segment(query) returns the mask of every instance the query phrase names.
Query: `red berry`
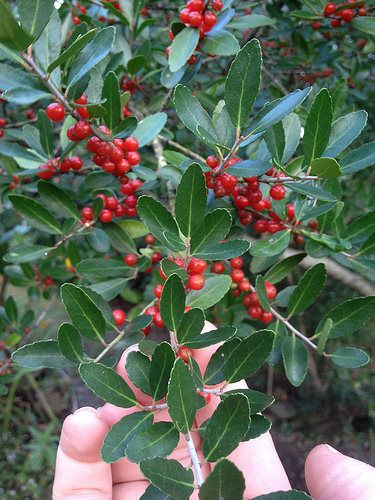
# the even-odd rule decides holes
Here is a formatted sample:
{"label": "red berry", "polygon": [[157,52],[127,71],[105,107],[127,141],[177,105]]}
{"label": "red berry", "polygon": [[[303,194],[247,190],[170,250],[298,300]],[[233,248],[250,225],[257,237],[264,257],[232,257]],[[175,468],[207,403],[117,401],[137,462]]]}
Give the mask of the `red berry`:
{"label": "red berry", "polygon": [[207,263],[204,260],[196,258],[192,258],[189,263],[188,266],[188,270],[189,274],[201,274],[205,271],[207,267]]}
{"label": "red berry", "polygon": [[99,147],[102,143],[102,141],[96,136],[94,136],[89,138],[86,144],[86,149],[91,152],[94,153],[96,153],[97,152]]}
{"label": "red berry", "polygon": [[82,140],[90,136],[92,131],[89,123],[83,120],[80,120],[75,124],[74,129],[74,133],[78,140]]}
{"label": "red berry", "polygon": [[260,319],[263,311],[261,307],[256,305],[252,305],[254,306],[250,306],[247,310],[248,315],[253,319]]}
{"label": "red berry", "polygon": [[131,167],[128,161],[124,158],[121,159],[121,160],[116,163],[116,173],[119,175],[123,175],[127,173],[128,173],[131,168]]}
{"label": "red berry", "polygon": [[93,219],[93,209],[90,207],[83,207],[81,211],[82,218],[87,221],[92,221]]}
{"label": "red berry", "polygon": [[240,281],[238,285],[239,290],[242,292],[246,292],[250,291],[251,287],[251,285],[248,279],[243,279],[245,280]]}
{"label": "red berry", "polygon": [[216,24],[217,18],[216,14],[212,12],[208,11],[206,11],[203,16],[203,20],[204,24],[207,28],[211,28]]}
{"label": "red berry", "polygon": [[340,10],[339,16],[346,22],[351,22],[354,16],[354,14],[353,10],[349,9],[345,9],[341,11]]}
{"label": "red berry", "polygon": [[103,209],[100,213],[99,217],[102,222],[105,223],[109,223],[113,219],[113,215],[111,211],[107,209]]}
{"label": "red berry", "polygon": [[238,283],[243,280],[245,276],[244,272],[240,269],[233,269],[233,270],[230,274],[231,278],[234,283]]}
{"label": "red berry", "polygon": [[140,154],[136,151],[130,151],[126,153],[125,157],[129,164],[133,166],[139,164],[140,160]]}
{"label": "red berry", "polygon": [[254,229],[261,234],[267,231],[267,221],[264,219],[260,219],[256,221],[254,225]]}
{"label": "red berry", "polygon": [[272,300],[276,297],[277,293],[277,289],[276,288],[271,282],[267,281],[265,283],[266,292],[269,299]]}
{"label": "red berry", "polygon": [[70,159],[70,168],[74,169],[72,170],[77,170],[77,171],[81,169],[83,165],[83,162],[81,158],[77,156],[72,156]]}
{"label": "red berry", "polygon": [[192,350],[186,347],[183,346],[179,348],[177,354],[185,363],[188,363],[190,358],[191,356],[192,358]]}
{"label": "red berry", "polygon": [[334,27],[339,27],[341,24],[341,19],[332,19],[331,22],[331,26]]}
{"label": "red berry", "polygon": [[270,196],[275,200],[282,200],[285,196],[285,187],[281,184],[276,184],[272,186],[270,190]]}
{"label": "red berry", "polygon": [[209,168],[216,168],[219,164],[219,162],[215,155],[211,155],[206,158],[206,163]]}
{"label": "red berry", "polygon": [[137,197],[134,195],[128,195],[124,200],[125,205],[132,208],[136,206],[137,204]]}
{"label": "red berry", "polygon": [[211,270],[213,273],[220,274],[224,273],[225,269],[225,265],[221,262],[216,262],[212,264]]}
{"label": "red berry", "polygon": [[163,287],[163,285],[161,284],[159,284],[154,287],[154,293],[155,297],[160,298],[162,293]]}
{"label": "red berry", "polygon": [[127,254],[124,258],[124,263],[129,266],[134,266],[138,261],[138,256],[134,253],[129,253],[131,254]]}
{"label": "red berry", "polygon": [[288,218],[293,219],[294,219],[295,215],[294,203],[293,205],[292,203],[287,205],[287,214]]}
{"label": "red berry", "polygon": [[124,142],[123,146],[126,151],[137,151],[139,147],[139,145],[138,140],[134,137],[127,137],[124,141]]}
{"label": "red berry", "polygon": [[330,2],[331,3],[327,3],[325,7],[324,12],[325,17],[328,17],[334,13],[336,9],[336,5],[334,3]]}
{"label": "red berry", "polygon": [[242,299],[242,302],[245,307],[249,307],[251,304],[251,295],[249,294],[245,295],[244,295]]}
{"label": "red berry", "polygon": [[192,274],[189,278],[188,283],[188,287],[193,290],[199,290],[203,288],[205,283],[205,281],[204,277],[200,274]]}
{"label": "red berry", "polygon": [[363,7],[361,7],[358,11],[358,15],[361,16],[367,16],[367,10]]}
{"label": "red berry", "polygon": [[221,11],[223,7],[223,2],[220,0],[213,0],[212,5],[213,10],[217,11]]}
{"label": "red berry", "polygon": [[105,208],[106,208],[113,211],[114,209],[115,211],[118,205],[118,200],[114,197],[108,197],[105,203]]}
{"label": "red berry", "polygon": [[243,196],[240,195],[234,199],[235,206],[240,209],[243,209],[249,206],[249,200],[247,197]]}
{"label": "red berry", "polygon": [[187,8],[191,11],[193,11],[202,12],[204,8],[204,4],[203,0],[189,0],[187,3]]}
{"label": "red berry", "polygon": [[127,212],[127,210],[125,206],[120,204],[119,203],[115,210],[115,215],[118,217],[123,217]]}
{"label": "red berry", "polygon": [[199,12],[193,11],[189,11],[188,22],[191,26],[196,27],[197,27],[201,24],[202,20],[202,16]]}
{"label": "red berry", "polygon": [[249,297],[249,305],[259,305],[259,300],[258,296],[256,292],[253,292]]}
{"label": "red berry", "polygon": [[232,268],[233,269],[241,269],[243,265],[243,261],[242,257],[237,257],[235,258],[234,258],[229,261]]}
{"label": "red berry", "polygon": [[179,15],[179,19],[180,19],[182,23],[187,24],[189,23],[190,10],[187,8],[183,8],[185,9],[182,9]]}
{"label": "red berry", "polygon": [[160,252],[155,251],[157,252],[153,252],[151,256],[151,261],[152,263],[156,263],[160,261],[162,257],[160,253]]}
{"label": "red berry", "polygon": [[65,116],[65,110],[63,106],[59,103],[52,103],[47,106],[46,110],[46,114],[48,118],[52,121],[57,122],[63,120]]}
{"label": "red berry", "polygon": [[260,320],[264,323],[268,323],[272,322],[273,318],[272,313],[269,311],[263,311]]}
{"label": "red berry", "polygon": [[112,312],[116,325],[117,326],[121,326],[124,324],[126,317],[126,313],[120,309],[116,309],[112,311]]}
{"label": "red berry", "polygon": [[156,240],[154,236],[151,234],[147,234],[144,239],[146,244],[149,245],[150,245],[154,244]]}
{"label": "red berry", "polygon": [[7,120],[5,118],[1,117],[0,118],[0,127],[4,127],[7,123]]}
{"label": "red berry", "polygon": [[87,104],[87,96],[83,95],[74,101],[76,102],[74,103],[78,104],[83,105]]}
{"label": "red berry", "polygon": [[159,311],[153,316],[153,321],[156,327],[157,326],[159,328],[164,328],[165,325],[163,320]]}

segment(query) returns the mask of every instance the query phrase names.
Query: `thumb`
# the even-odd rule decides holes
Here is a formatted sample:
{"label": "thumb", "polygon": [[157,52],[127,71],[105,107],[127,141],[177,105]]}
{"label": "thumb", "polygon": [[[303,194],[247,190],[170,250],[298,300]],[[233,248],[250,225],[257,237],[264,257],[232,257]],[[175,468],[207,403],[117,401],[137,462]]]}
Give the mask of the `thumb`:
{"label": "thumb", "polygon": [[375,497],[375,468],[367,464],[342,454],[327,444],[323,444],[315,447],[308,455],[305,466],[305,472],[306,482],[310,493],[315,500],[373,500]]}
{"label": "thumb", "polygon": [[57,456],[55,479],[53,489],[53,500],[77,500],[85,498],[92,500],[112,500],[112,487],[111,466],[102,461],[100,455],[100,449],[104,438],[108,430],[108,426],[100,417],[95,408],[85,407],[76,411],[73,415],[69,415],[64,421]]}

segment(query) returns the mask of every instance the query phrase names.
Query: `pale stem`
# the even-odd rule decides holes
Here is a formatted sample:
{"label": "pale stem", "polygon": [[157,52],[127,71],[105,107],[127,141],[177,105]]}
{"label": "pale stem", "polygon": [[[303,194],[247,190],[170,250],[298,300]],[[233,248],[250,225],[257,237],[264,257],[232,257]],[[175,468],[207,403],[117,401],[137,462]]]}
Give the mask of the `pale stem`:
{"label": "pale stem", "polygon": [[203,483],[203,477],[201,468],[199,460],[194,444],[191,433],[190,431],[186,436],[186,441],[195,474],[198,486],[200,487]]}

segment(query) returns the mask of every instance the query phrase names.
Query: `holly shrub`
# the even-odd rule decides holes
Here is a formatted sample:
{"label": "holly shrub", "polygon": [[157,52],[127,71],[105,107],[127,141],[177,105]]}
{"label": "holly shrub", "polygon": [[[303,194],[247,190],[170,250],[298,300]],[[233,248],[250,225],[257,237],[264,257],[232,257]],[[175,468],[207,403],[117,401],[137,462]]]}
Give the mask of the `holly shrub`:
{"label": "holly shrub", "polygon": [[[104,1],[0,0],[0,75],[1,103],[0,134],[1,252],[3,257],[0,320],[1,394],[20,370],[76,370],[86,386],[105,402],[136,410],[112,426],[102,445],[102,459],[113,464],[122,457],[137,463],[150,484],[142,498],[189,498],[197,487],[200,499],[242,499],[245,486],[243,474],[227,457],[240,443],[268,431],[271,423],[259,413],[273,402],[272,396],[249,389],[231,389],[228,385],[254,375],[264,363],[283,365],[290,384],[300,386],[308,371],[308,353],[344,368],[358,368],[370,361],[366,351],[347,345],[346,337],[358,331],[375,313],[375,297],[370,294],[375,276],[375,212],[362,194],[358,199],[353,185],[371,175],[365,169],[375,162],[375,142],[368,142],[367,112],[357,108],[364,105],[371,111],[371,53],[374,49],[375,19],[363,0],[339,4],[319,1],[247,2],[228,0],[151,1],[134,0]],[[360,281],[362,295],[325,309],[314,331],[301,331],[300,315],[318,300],[329,271],[350,286],[353,280]],[[213,398],[220,402],[210,419],[199,426],[204,461],[215,465],[205,481],[191,434],[198,413]],[[52,315],[60,299],[66,310],[66,321],[46,339],[39,327],[43,314]],[[188,469],[169,457],[182,433],[192,461]],[[115,368],[125,347],[138,344],[126,358],[126,381]],[[195,358],[199,348],[213,353],[203,373]],[[159,410],[167,408],[172,422],[153,421]],[[49,309],[36,316],[41,297],[47,300]],[[27,300],[17,300],[18,288],[26,289]],[[306,498],[306,494],[294,492],[293,498]]]}

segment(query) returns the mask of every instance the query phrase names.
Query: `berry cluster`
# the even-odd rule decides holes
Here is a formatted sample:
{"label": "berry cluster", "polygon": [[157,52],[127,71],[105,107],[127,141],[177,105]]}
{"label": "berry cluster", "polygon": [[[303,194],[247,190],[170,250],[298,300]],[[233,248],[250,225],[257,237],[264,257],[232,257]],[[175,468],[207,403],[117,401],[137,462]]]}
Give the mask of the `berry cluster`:
{"label": "berry cluster", "polygon": [[316,81],[317,79],[322,78],[330,78],[333,74],[333,69],[331,68],[326,68],[323,70],[319,70],[315,72],[300,72],[297,74],[297,78],[302,81],[310,85],[313,85]]}
{"label": "berry cluster", "polygon": [[[354,17],[359,16],[367,16],[367,11],[365,7],[365,2],[360,2],[360,4],[354,7],[350,8],[342,8],[344,4],[337,4],[330,2],[325,5],[323,12],[324,17],[332,19],[330,23],[332,27],[338,27],[342,25],[342,22],[346,23],[350,23]],[[347,4],[358,4],[357,0],[348,0]],[[319,29],[320,27],[316,27],[313,29]]]}
{"label": "berry cluster", "polygon": [[179,15],[181,22],[187,26],[191,26],[195,28],[199,28],[201,38],[214,27],[217,21],[217,16],[214,11],[218,12],[222,10],[223,6],[223,2],[220,0],[213,0],[210,4],[201,0],[189,0],[186,5],[181,11]]}
{"label": "berry cluster", "polygon": [[4,117],[0,117],[0,138],[4,136],[4,131],[3,129],[7,123],[7,121]]}

